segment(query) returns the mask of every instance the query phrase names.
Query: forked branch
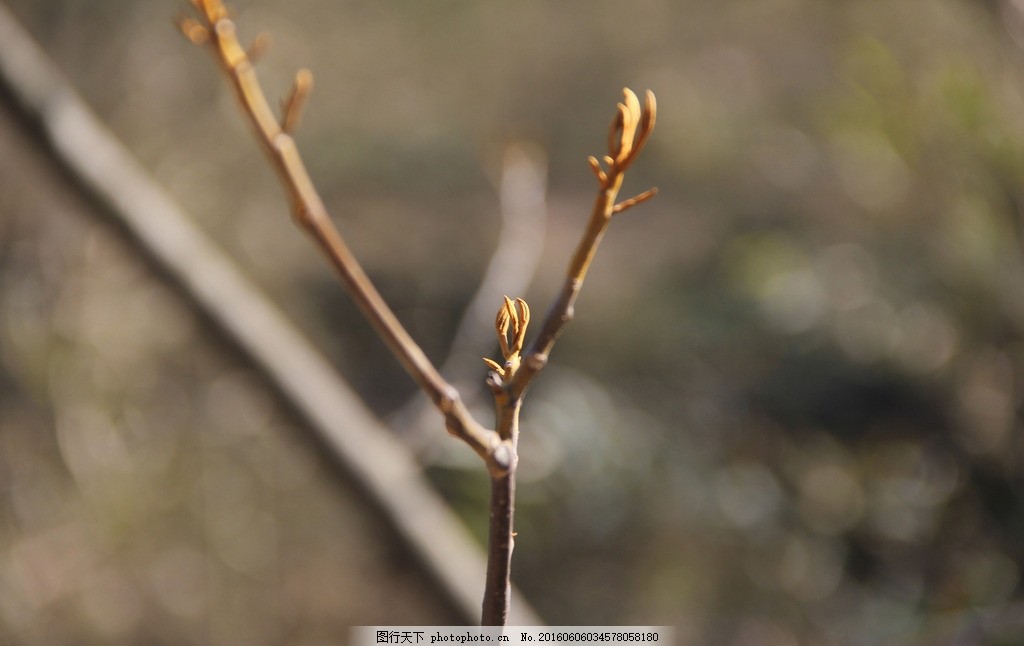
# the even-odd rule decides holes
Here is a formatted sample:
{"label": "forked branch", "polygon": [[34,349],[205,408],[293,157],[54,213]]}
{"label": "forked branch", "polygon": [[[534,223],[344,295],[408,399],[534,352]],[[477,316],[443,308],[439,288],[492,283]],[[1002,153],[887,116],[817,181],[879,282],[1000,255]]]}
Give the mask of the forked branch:
{"label": "forked branch", "polygon": [[564,326],[572,317],[574,304],[594,255],[612,217],[654,196],[655,188],[620,202],[617,197],[626,172],[642,150],[654,127],[656,112],[655,96],[648,90],[642,107],[635,93],[626,88],[609,131],[608,152],[600,161],[592,156],[588,161],[600,185],[588,226],[570,262],[564,286],[547,315],[529,351],[523,352],[531,312],[525,301],[506,297],[496,316],[495,325],[503,361],[484,359],[490,369],[487,380],[495,399],[496,430],[487,429],[472,418],[456,390],[440,374],[390,310],[334,226],[298,152],[291,134],[299,122],[300,114],[312,88],[312,73],[301,69],[287,98],[282,103],[282,117],[276,117],[258,82],[253,65],[253,57],[267,49],[268,38],[260,37],[248,50],[240,44],[229,14],[220,0],[191,0],[201,19],[185,18],[178,22],[181,30],[193,43],[210,46],[231,81],[240,102],[253,125],[264,150],[288,191],[296,224],[308,232],[336,270],[344,286],[386,344],[443,415],[448,431],[468,443],[485,461],[491,477],[491,501],[487,575],[482,620],[485,625],[505,625],[509,612],[510,563],[514,540],[513,523],[519,416],[523,396],[530,382],[543,366]]}

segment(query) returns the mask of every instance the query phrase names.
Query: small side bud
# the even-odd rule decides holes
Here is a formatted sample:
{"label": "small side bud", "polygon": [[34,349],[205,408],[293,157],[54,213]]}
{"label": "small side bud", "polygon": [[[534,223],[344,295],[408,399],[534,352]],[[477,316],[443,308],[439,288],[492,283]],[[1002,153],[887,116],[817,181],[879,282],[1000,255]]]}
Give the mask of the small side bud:
{"label": "small side bud", "polygon": [[246,52],[248,59],[253,63],[257,62],[269,49],[271,42],[270,34],[263,32],[258,34]]}
{"label": "small side bud", "polygon": [[313,84],[313,76],[310,70],[303,68],[297,72],[289,95],[283,104],[283,115],[281,125],[282,130],[287,133],[291,133],[297,127],[301,117],[301,111],[312,90]]}
{"label": "small side bud", "polygon": [[183,17],[177,20],[177,25],[182,34],[191,42],[196,45],[203,45],[209,42],[210,35],[209,30],[195,19],[188,17]]}

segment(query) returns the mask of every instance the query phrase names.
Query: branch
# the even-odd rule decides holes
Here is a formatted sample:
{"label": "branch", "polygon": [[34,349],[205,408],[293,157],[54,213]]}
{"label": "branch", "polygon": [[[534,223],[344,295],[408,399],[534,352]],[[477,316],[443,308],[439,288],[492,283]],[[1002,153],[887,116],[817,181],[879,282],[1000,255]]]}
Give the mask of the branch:
{"label": "branch", "polygon": [[512,456],[510,447],[502,442],[495,431],[487,429],[473,419],[456,389],[445,380],[404,328],[376,289],[332,222],[324,204],[316,190],[289,131],[295,126],[300,108],[312,85],[312,76],[306,69],[298,73],[291,96],[285,103],[285,116],[280,120],[274,115],[259,83],[251,59],[237,38],[235,26],[221,0],[193,0],[203,22],[185,18],[179,23],[183,33],[196,44],[210,44],[231,81],[241,104],[253,125],[265,152],[278,173],[289,194],[296,223],[309,234],[333,266],[349,294],[394,355],[444,416],[447,430],[470,445],[485,462],[493,474],[507,473]]}
{"label": "branch", "polygon": [[613,216],[655,196],[655,188],[621,202],[617,201],[626,170],[630,167],[644,147],[655,125],[656,117],[656,101],[653,93],[647,90],[643,109],[636,96],[629,88],[623,90],[624,102],[617,105],[618,111],[610,127],[608,153],[603,159],[606,168],[593,156],[587,160],[599,183],[599,189],[588,226],[571,260],[563,288],[548,312],[537,336],[522,361],[522,366],[504,384],[510,398],[517,399],[521,397],[534,377],[546,364],[552,348],[567,323],[573,318],[575,302],[598,246]]}

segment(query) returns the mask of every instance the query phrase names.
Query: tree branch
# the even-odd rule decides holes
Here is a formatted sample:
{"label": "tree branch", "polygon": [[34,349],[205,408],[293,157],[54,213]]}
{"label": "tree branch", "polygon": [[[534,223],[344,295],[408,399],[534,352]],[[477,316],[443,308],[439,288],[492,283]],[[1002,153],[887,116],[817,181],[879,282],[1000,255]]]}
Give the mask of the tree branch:
{"label": "tree branch", "polygon": [[565,326],[574,317],[574,304],[598,246],[613,216],[653,196],[657,189],[653,189],[617,204],[618,195],[626,171],[641,152],[654,128],[656,119],[656,101],[653,93],[647,90],[643,109],[635,94],[627,88],[623,90],[624,102],[618,104],[618,111],[611,125],[609,135],[609,154],[603,158],[607,169],[593,156],[588,161],[599,182],[599,191],[593,206],[589,224],[571,260],[563,288],[548,312],[538,334],[522,362],[522,366],[506,385],[512,399],[521,397],[534,377],[546,364],[552,348]]}
{"label": "tree branch", "polygon": [[180,23],[183,33],[196,44],[210,44],[231,81],[240,102],[253,125],[264,150],[280,177],[289,194],[296,223],[308,233],[332,265],[355,303],[408,373],[424,391],[444,417],[447,431],[463,440],[481,456],[492,473],[501,474],[507,471],[511,453],[494,431],[486,428],[473,419],[456,389],[445,380],[405,329],[376,289],[334,225],[321,198],[316,190],[289,131],[296,123],[299,109],[312,84],[312,75],[305,69],[298,73],[291,97],[286,102],[285,114],[280,121],[273,113],[258,80],[250,57],[239,42],[234,25],[220,0],[193,0],[204,22],[186,19]]}

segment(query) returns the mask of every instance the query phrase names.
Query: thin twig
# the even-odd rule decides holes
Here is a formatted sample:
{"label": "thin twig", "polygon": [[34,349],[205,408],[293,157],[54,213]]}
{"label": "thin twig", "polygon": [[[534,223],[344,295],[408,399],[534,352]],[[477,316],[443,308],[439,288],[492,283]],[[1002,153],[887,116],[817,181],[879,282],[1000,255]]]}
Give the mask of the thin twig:
{"label": "thin twig", "polygon": [[[252,63],[237,37],[235,27],[220,0],[193,0],[201,14],[208,37],[200,40],[210,43],[227,75],[267,154],[289,192],[296,222],[309,234],[333,266],[350,295],[395,356],[443,415],[449,432],[469,444],[484,460],[491,472],[499,475],[507,472],[511,455],[510,447],[503,444],[495,432],[486,428],[473,419],[456,389],[445,380],[405,329],[376,289],[334,225],[307,171],[293,139],[288,131],[294,124],[294,116],[302,102],[302,87],[308,87],[312,82],[308,74],[300,74],[282,121],[275,117],[259,83]],[[197,31],[194,25],[186,22],[183,27],[190,40]]]}
{"label": "thin twig", "polygon": [[512,399],[521,397],[534,377],[546,364],[551,351],[559,335],[574,315],[574,304],[598,246],[613,216],[655,195],[655,188],[617,204],[618,195],[626,171],[641,152],[654,128],[656,119],[656,101],[653,93],[647,90],[643,109],[636,96],[630,89],[624,89],[624,102],[618,105],[618,111],[612,122],[609,134],[609,154],[603,157],[608,169],[602,169],[596,158],[592,157],[587,160],[598,179],[600,189],[594,203],[589,224],[571,260],[562,290],[549,310],[538,334],[523,360],[522,367],[507,386]]}

